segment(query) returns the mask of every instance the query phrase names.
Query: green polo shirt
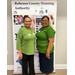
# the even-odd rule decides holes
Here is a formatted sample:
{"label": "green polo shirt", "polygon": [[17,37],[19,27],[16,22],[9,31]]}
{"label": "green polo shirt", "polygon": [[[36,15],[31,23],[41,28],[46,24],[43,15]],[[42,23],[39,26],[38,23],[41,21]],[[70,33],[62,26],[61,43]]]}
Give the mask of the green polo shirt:
{"label": "green polo shirt", "polygon": [[[47,27],[43,29],[41,27],[39,30],[36,34],[37,40],[37,48],[40,53],[46,53],[48,46],[48,42],[49,44],[48,38],[54,38],[55,36],[55,31],[49,24]],[[51,54],[54,50],[54,44],[50,52]]]}
{"label": "green polo shirt", "polygon": [[34,53],[35,39],[36,38],[34,32],[35,31],[31,28],[29,31],[25,26],[21,28],[20,28],[17,35],[17,42],[16,46],[17,50],[20,50],[21,48],[22,52],[23,53],[27,55],[33,55]]}

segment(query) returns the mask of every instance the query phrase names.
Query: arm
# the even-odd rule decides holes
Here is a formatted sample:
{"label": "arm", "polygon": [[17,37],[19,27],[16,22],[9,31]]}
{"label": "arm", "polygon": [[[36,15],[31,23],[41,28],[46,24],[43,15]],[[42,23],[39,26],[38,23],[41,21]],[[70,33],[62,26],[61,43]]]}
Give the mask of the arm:
{"label": "arm", "polygon": [[21,50],[20,48],[19,53],[19,58],[22,59],[23,57]]}
{"label": "arm", "polygon": [[19,53],[20,55],[22,53],[20,48]]}
{"label": "arm", "polygon": [[22,59],[22,54],[21,49],[21,45],[22,33],[20,28],[17,35],[17,47],[16,47],[19,52],[19,58]]}
{"label": "arm", "polygon": [[54,38],[50,38],[48,39],[49,41],[47,52],[50,52],[53,46],[54,40]]}
{"label": "arm", "polygon": [[49,40],[48,48],[47,49],[46,56],[49,60],[50,58],[50,52],[53,46],[54,40],[54,38],[49,38],[48,40]]}
{"label": "arm", "polygon": [[47,31],[47,35],[49,43],[48,42],[48,47],[46,52],[46,56],[49,60],[50,58],[50,51],[52,50],[54,41],[55,34],[55,30],[50,26]]}

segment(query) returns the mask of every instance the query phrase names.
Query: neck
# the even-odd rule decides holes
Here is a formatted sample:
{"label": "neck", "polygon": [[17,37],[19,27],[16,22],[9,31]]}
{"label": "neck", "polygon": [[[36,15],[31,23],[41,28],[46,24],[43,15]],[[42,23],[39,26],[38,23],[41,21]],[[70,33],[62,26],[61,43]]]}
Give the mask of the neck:
{"label": "neck", "polygon": [[44,26],[43,29],[45,28]]}
{"label": "neck", "polygon": [[30,27],[26,27],[26,28],[30,30]]}
{"label": "neck", "polygon": [[30,26],[29,28],[26,28],[30,30]]}
{"label": "neck", "polygon": [[42,28],[43,29],[47,27],[48,25],[47,26]]}

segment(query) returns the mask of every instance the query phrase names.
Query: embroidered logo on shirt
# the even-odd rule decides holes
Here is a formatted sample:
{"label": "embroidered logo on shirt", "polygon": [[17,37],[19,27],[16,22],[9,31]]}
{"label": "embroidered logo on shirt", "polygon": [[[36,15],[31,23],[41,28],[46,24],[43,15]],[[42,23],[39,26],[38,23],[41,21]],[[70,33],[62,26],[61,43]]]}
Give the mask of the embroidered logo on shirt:
{"label": "embroidered logo on shirt", "polygon": [[32,34],[35,35],[35,33]]}
{"label": "embroidered logo on shirt", "polygon": [[31,34],[27,34],[30,36],[31,36]]}
{"label": "embroidered logo on shirt", "polygon": [[52,35],[51,36],[52,38]]}

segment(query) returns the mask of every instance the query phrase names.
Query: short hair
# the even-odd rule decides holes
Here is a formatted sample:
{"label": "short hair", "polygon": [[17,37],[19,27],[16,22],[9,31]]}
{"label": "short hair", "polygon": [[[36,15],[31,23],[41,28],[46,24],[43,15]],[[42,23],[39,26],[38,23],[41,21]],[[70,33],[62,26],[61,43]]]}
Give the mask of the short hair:
{"label": "short hair", "polygon": [[45,17],[44,15],[41,19],[42,22],[42,19],[47,18],[49,22],[49,17],[45,15]]}
{"label": "short hair", "polygon": [[31,18],[27,15],[25,15],[23,19],[24,22],[25,18],[30,18],[31,21]]}

